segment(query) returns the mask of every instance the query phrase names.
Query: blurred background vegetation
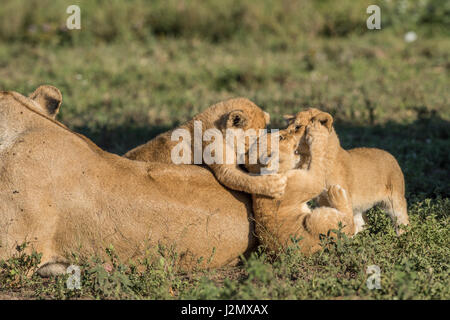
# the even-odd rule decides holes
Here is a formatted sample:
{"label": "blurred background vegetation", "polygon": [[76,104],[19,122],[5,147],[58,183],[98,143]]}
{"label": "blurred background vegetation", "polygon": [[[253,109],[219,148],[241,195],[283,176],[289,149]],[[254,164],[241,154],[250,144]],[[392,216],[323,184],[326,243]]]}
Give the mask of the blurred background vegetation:
{"label": "blurred background vegetation", "polygon": [[[330,112],[336,117],[336,125],[344,130],[342,137],[345,146],[372,145],[386,148],[400,158],[401,164],[411,161],[411,171],[429,171],[430,175],[418,178],[414,185],[430,179],[424,192],[431,193],[436,185],[432,182],[448,172],[448,155],[431,161],[442,152],[448,154],[448,143],[429,140],[435,138],[448,139],[449,100],[450,2],[437,0],[410,1],[406,0],[355,1],[349,0],[246,1],[180,0],[158,1],[76,1],[16,0],[2,2],[0,13],[0,88],[28,94],[44,82],[57,86],[63,92],[63,106],[59,118],[70,127],[87,135],[102,147],[119,154],[188,119],[208,106],[223,99],[239,96],[247,97],[271,113],[274,127],[282,126],[282,115],[311,105]],[[372,3],[381,7],[381,30],[368,30],[366,26],[366,9]],[[66,29],[67,7],[75,3],[81,8],[81,30]],[[375,126],[385,126],[392,122],[387,139],[368,132],[383,132]],[[418,38],[412,42],[404,41],[406,32],[414,32]],[[435,124],[425,135],[423,129],[431,121]],[[430,161],[418,164],[412,154]],[[405,143],[403,136],[409,141],[401,152],[393,151]],[[411,145],[412,132],[417,132],[416,143]],[[445,143],[433,153],[428,152],[440,143]],[[445,189],[450,185],[443,182]]]}
{"label": "blurred background vegetation", "polygon": [[[412,297],[448,297],[448,273],[449,241],[448,214],[450,182],[450,108],[449,103],[450,37],[450,0],[296,0],[262,1],[238,0],[97,1],[3,0],[0,6],[0,89],[29,94],[38,86],[45,83],[57,86],[63,92],[63,103],[59,119],[71,128],[86,135],[105,150],[121,154],[186,120],[215,102],[241,95],[252,100],[271,114],[273,127],[283,127],[282,116],[312,106],[331,112],[344,147],[368,146],[386,149],[397,158],[405,174],[408,201],[414,225],[416,232],[418,246],[407,249],[398,241],[398,254],[386,258],[386,265],[396,265],[398,255],[404,254],[408,261],[419,254],[418,247],[431,240],[436,250],[427,263],[411,265],[423,279],[420,290],[412,285]],[[368,30],[366,7],[376,3],[381,9],[381,30]],[[67,7],[74,4],[81,8],[81,30],[66,29]],[[388,252],[393,238],[373,249]],[[334,271],[322,265],[323,279],[329,279]],[[384,296],[400,297],[393,284]],[[441,272],[427,281],[429,266]],[[416,35],[415,41],[405,41],[408,31]],[[434,216],[437,223],[424,223],[426,216]],[[329,280],[333,289],[340,286],[333,280]],[[430,234],[436,234],[436,241],[428,239]],[[419,210],[424,202],[428,210]],[[288,287],[291,276],[285,274]],[[363,236],[359,241],[371,241]],[[246,291],[241,287],[235,294]]]}
{"label": "blurred background vegetation", "polygon": [[[270,36],[275,36],[292,40],[305,37],[341,37],[366,34],[366,8],[373,3],[381,7],[383,29],[398,32],[405,32],[420,27],[424,35],[429,36],[442,32],[449,34],[450,6],[447,0],[398,0],[355,1],[349,0],[326,0],[310,1],[306,0],[286,1],[259,0],[261,1],[239,0],[218,1],[214,0],[182,0],[152,1],[138,0],[122,1],[114,0],[80,1],[20,0],[18,1],[4,1],[0,17],[1,24],[0,36],[1,40],[62,44],[93,44],[101,42],[140,40],[145,41],[159,37],[168,37],[199,38],[216,43],[232,39],[255,38],[263,40]],[[83,32],[66,32],[66,19],[65,10],[71,3],[81,7],[83,15]]]}

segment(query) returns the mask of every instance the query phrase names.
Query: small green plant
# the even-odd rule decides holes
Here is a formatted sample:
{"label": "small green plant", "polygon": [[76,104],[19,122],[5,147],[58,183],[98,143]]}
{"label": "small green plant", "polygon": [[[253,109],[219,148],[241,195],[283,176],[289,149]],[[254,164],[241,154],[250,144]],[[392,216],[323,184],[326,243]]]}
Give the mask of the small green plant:
{"label": "small green plant", "polygon": [[20,288],[24,286],[28,283],[29,279],[37,269],[41,259],[42,254],[36,252],[33,249],[30,254],[26,252],[30,250],[26,250],[29,246],[29,242],[25,242],[16,246],[14,255],[5,261],[6,260],[0,260],[0,282],[4,288]]}

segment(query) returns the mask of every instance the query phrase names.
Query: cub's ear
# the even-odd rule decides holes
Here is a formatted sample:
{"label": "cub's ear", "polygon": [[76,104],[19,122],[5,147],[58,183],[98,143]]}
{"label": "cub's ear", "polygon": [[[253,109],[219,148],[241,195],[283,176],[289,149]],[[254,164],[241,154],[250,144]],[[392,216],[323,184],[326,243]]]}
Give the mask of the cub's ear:
{"label": "cub's ear", "polygon": [[322,112],[312,118],[312,121],[318,121],[323,125],[331,132],[333,123],[333,119],[331,115],[330,114],[325,112]]}
{"label": "cub's ear", "polygon": [[295,115],[287,114],[285,115],[283,115],[283,119],[287,122],[288,125],[292,123],[291,122],[295,120]]}
{"label": "cub's ear", "polygon": [[35,90],[29,97],[29,98],[33,100],[40,105],[45,114],[54,119],[59,111],[62,101],[62,95],[59,89],[53,86],[47,85],[42,85]]}
{"label": "cub's ear", "polygon": [[241,110],[232,110],[228,115],[226,126],[228,128],[233,128],[231,127],[238,128],[244,128],[247,124],[248,120],[248,116]]}

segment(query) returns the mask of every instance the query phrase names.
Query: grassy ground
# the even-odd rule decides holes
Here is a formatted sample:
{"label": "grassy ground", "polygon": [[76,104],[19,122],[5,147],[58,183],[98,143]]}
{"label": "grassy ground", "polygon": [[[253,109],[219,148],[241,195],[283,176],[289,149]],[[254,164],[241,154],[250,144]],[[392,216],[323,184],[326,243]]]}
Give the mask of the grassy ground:
{"label": "grassy ground", "polygon": [[[74,258],[74,262],[82,266],[82,290],[66,289],[65,277],[50,280],[27,276],[39,262],[39,254],[25,256],[18,247],[17,256],[0,264],[0,298],[97,298],[290,299],[322,298],[449,299],[450,230],[449,225],[450,155],[449,56],[449,6],[447,1],[372,1],[382,7],[382,30],[369,31],[365,27],[367,1],[260,1],[191,1],[146,2],[136,0],[128,2],[78,1],[7,1],[0,11],[0,88],[28,94],[44,82],[61,88],[64,100],[59,119],[73,129],[86,135],[108,151],[120,154],[189,118],[214,102],[237,96],[248,97],[271,114],[274,128],[282,126],[282,115],[312,106],[331,112],[336,120],[336,128],[344,147],[370,146],[386,149],[397,158],[405,175],[411,225],[408,232],[400,237],[394,235],[392,225],[381,210],[375,208],[369,212],[370,228],[352,239],[324,240],[324,251],[309,257],[301,256],[295,248],[277,257],[270,256],[262,248],[238,267],[184,274],[173,271],[171,257],[162,258],[158,262],[140,261],[140,268],[128,262],[118,262],[109,248],[111,271],[106,273],[103,260]],[[65,8],[72,3],[80,4],[82,29],[70,31],[64,28]],[[381,268],[381,290],[369,290],[366,285],[368,266],[374,264]],[[419,38],[408,44],[403,38],[406,31],[415,31]]]}

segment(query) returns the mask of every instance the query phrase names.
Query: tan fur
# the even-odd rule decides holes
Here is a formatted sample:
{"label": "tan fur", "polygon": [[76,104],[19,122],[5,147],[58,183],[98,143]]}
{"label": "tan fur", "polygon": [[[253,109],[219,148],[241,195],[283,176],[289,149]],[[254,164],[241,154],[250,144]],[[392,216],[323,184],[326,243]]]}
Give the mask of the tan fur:
{"label": "tan fur", "polygon": [[0,92],[0,260],[11,256],[16,245],[28,240],[38,252],[43,252],[40,274],[45,276],[60,273],[65,270],[65,257],[71,252],[77,252],[82,255],[103,254],[106,247],[112,244],[122,260],[143,257],[146,249],[157,245],[174,246],[179,256],[179,266],[190,268],[196,265],[197,259],[204,257],[200,267],[220,267],[236,261],[239,256],[252,249],[255,244],[251,219],[251,200],[247,195],[224,188],[214,177],[210,171],[199,166],[162,164],[134,161],[103,151],[87,138],[72,132],[63,125],[46,114],[44,105],[35,105],[47,99],[32,100],[14,92]]}
{"label": "tan fur", "polygon": [[[227,129],[241,129],[245,131],[253,128],[258,133],[257,129],[264,129],[270,120],[269,115],[249,100],[244,98],[237,98],[228,100],[215,104],[196,116],[191,120],[177,128],[160,135],[150,141],[127,152],[124,156],[130,159],[136,160],[168,163],[172,163],[171,154],[172,149],[180,142],[170,140],[174,130],[181,129],[187,130],[194,138],[194,121],[201,121],[203,132],[208,129],[215,128],[221,131],[224,138]],[[238,165],[234,164],[211,164],[210,167],[219,181],[228,188],[253,194],[259,194],[274,197],[280,197],[283,193],[286,186],[286,178],[279,175],[252,176],[240,169]],[[231,150],[224,139],[223,144],[225,149],[223,153],[230,152],[236,154],[236,150]],[[191,142],[192,154],[194,154],[194,143]],[[203,142],[202,150],[205,146],[211,142]],[[248,142],[246,142],[245,151],[248,151]]]}
{"label": "tan fur", "polygon": [[[253,207],[255,218],[255,230],[260,241],[271,250],[276,252],[289,246],[293,237],[302,239],[299,244],[302,252],[309,254],[321,249],[319,236],[339,227],[342,222],[343,232],[353,235],[354,229],[352,211],[346,196],[346,192],[339,186],[330,186],[327,191],[330,204],[329,207],[322,207],[312,210],[308,207],[307,202],[318,195],[324,190],[325,184],[324,166],[325,162],[325,151],[329,133],[327,129],[318,122],[315,122],[308,127],[308,143],[311,147],[311,163],[307,169],[295,169],[301,161],[300,156],[297,151],[300,138],[301,137],[287,130],[280,132],[279,159],[279,173],[288,175],[288,183],[285,193],[281,199],[277,200],[258,195],[253,195]],[[257,173],[260,168],[256,166],[248,166],[250,171]]]}
{"label": "tan fur", "polygon": [[[395,158],[384,150],[373,148],[357,148],[345,151],[341,146],[337,135],[332,125],[333,121],[331,115],[314,108],[309,109],[298,113],[294,116],[284,116],[289,122],[288,129],[294,132],[302,138],[299,147],[299,151],[306,160],[303,164],[305,166],[309,160],[309,148],[305,140],[305,129],[313,120],[320,120],[331,131],[326,152],[326,185],[329,186],[337,184],[346,190],[353,207],[356,229],[356,233],[362,230],[364,225],[363,212],[380,203],[387,211],[394,222],[397,233],[402,233],[398,225],[408,225],[409,221],[407,211],[403,173]],[[318,202],[322,205],[328,205],[326,197],[320,197]]]}

